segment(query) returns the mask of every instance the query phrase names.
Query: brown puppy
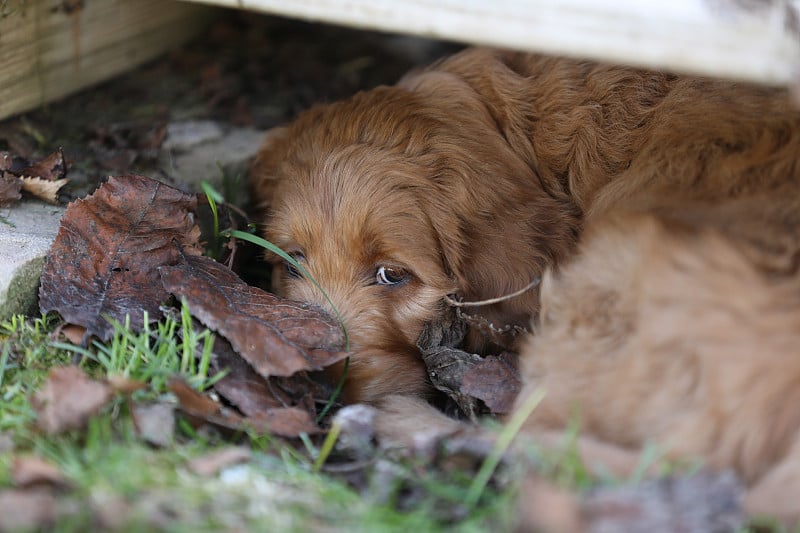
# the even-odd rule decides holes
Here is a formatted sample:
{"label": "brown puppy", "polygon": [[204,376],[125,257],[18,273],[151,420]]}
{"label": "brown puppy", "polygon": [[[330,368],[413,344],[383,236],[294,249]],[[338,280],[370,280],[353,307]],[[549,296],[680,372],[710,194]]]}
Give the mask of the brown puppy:
{"label": "brown puppy", "polygon": [[[784,183],[797,175],[798,117],[777,91],[552,58],[471,49],[401,81],[399,85],[360,93],[349,100],[309,110],[286,129],[272,131],[253,168],[253,182],[258,201],[268,211],[267,237],[303,261],[343,314],[353,340],[354,357],[347,388],[350,400],[373,400],[389,393],[424,393],[428,386],[415,344],[423,324],[439,314],[445,295],[453,293],[469,301],[491,298],[517,290],[571,253],[584,222],[618,206],[648,208],[665,200],[695,199],[712,201],[746,195]],[[485,320],[499,326],[527,326],[539,307],[536,290],[479,311]],[[288,297],[328,305],[311,284],[288,269],[276,285]],[[474,332],[466,349],[485,352],[493,347]]]}
{"label": "brown puppy", "polygon": [[[415,345],[422,327],[441,313],[446,294],[477,301],[513,292],[542,274],[541,317],[539,288],[478,311],[484,321],[500,326],[527,326],[534,318],[535,332],[522,347],[527,390],[543,385],[548,395],[528,422],[528,429],[561,428],[578,408],[586,432],[617,444],[635,446],[652,439],[679,456],[706,456],[714,465],[735,467],[754,489],[750,500],[771,501],[763,480],[790,478],[800,486],[800,471],[781,469],[781,461],[800,446],[800,297],[800,117],[782,91],[583,62],[487,50],[468,50],[390,86],[359,94],[346,101],[312,109],[287,128],[272,132],[255,163],[252,180],[261,206],[268,211],[266,236],[304,262],[343,315],[356,351],[346,387],[349,401],[375,401],[389,394],[425,395],[430,388]],[[289,268],[277,284],[286,296],[327,305],[319,292]],[[476,326],[465,349],[486,353],[512,339],[483,336]],[[756,503],[754,510],[788,511]]]}

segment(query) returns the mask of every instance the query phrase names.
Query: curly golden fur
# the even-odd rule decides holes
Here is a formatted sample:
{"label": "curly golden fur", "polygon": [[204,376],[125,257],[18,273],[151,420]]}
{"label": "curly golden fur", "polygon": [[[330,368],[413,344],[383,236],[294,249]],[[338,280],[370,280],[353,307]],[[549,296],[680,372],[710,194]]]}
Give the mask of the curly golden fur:
{"label": "curly golden fur", "polygon": [[[653,440],[678,457],[702,456],[715,466],[735,468],[751,488],[747,502],[753,512],[766,511],[797,520],[800,505],[778,496],[800,492],[800,114],[782,90],[565,59],[473,48],[406,77],[393,87],[382,87],[303,113],[293,124],[270,133],[253,167],[252,183],[261,207],[267,212],[266,237],[302,259],[342,313],[353,340],[353,362],[346,386],[349,401],[378,401],[390,394],[425,396],[431,390],[415,344],[424,324],[437,317],[448,293],[474,301],[510,293],[542,274],[541,288],[479,311],[492,323],[534,327],[521,346],[525,391],[544,386],[548,395],[526,424],[529,431],[562,428],[578,409],[585,433],[630,448]],[[286,296],[327,305],[309,282],[287,273],[276,284]],[[465,349],[487,354],[499,347],[472,330]]]}

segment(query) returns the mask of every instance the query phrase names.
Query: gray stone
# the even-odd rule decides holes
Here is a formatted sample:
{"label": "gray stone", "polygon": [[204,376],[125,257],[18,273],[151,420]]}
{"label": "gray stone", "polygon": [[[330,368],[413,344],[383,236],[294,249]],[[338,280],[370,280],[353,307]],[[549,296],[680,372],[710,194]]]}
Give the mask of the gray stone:
{"label": "gray stone", "polygon": [[164,149],[179,152],[183,152],[188,151],[200,145],[208,142],[215,141],[223,137],[224,133],[222,128],[217,122],[197,120],[198,121],[187,121],[170,123],[167,127],[167,134],[162,147]]}
{"label": "gray stone", "polygon": [[34,312],[38,299],[38,286],[45,257],[57,233],[61,217],[66,208],[26,200],[7,208],[0,209],[0,320],[5,320],[16,314]]}
{"label": "gray stone", "polygon": [[[176,147],[162,150],[160,165],[176,182],[188,190],[200,191],[200,183],[206,181],[222,192],[226,188],[223,183],[226,180],[238,181],[238,188],[244,187],[244,178],[250,160],[254,157],[264,138],[264,132],[250,128],[234,128],[224,131],[223,136],[190,145],[182,144],[180,150]],[[226,200],[237,202],[237,198],[229,198]]]}

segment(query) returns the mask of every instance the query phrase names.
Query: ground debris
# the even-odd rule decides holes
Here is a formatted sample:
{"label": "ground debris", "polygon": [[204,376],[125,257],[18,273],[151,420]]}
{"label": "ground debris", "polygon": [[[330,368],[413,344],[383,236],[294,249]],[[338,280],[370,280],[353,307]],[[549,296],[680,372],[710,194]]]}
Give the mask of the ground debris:
{"label": "ground debris", "polygon": [[175,430],[175,418],[174,414],[175,408],[174,404],[161,402],[143,405],[133,405],[131,408],[131,415],[138,435],[141,439],[150,444],[157,447],[166,447],[173,443]]}
{"label": "ground debris", "polygon": [[0,531],[7,532],[47,530],[51,530],[60,515],[58,507],[59,499],[52,489],[44,487],[22,490],[16,489],[9,489],[0,491]]}
{"label": "ground debris", "polygon": [[203,476],[209,476],[216,475],[225,468],[251,460],[252,453],[250,449],[242,446],[229,446],[192,459],[188,464],[189,469],[196,474]]}
{"label": "ground debris", "polygon": [[25,489],[38,486],[48,486],[54,488],[65,488],[71,485],[61,470],[50,462],[36,456],[28,455],[15,457],[11,465],[11,478],[15,487]]}
{"label": "ground debris", "polygon": [[704,470],[691,475],[677,475],[658,478],[631,485],[597,487],[583,495],[572,493],[534,476],[528,477],[521,487],[519,505],[520,531],[548,531],[602,533],[622,531],[647,533],[655,531],[712,532],[726,532],[740,530],[747,524],[740,502],[742,487],[731,472],[718,473]]}
{"label": "ground debris", "polygon": [[521,387],[521,380],[517,367],[517,355],[510,352],[504,352],[497,356],[479,356],[459,349],[467,332],[467,324],[449,307],[438,319],[427,324],[417,342],[428,371],[429,378],[436,389],[442,392],[455,403],[464,415],[474,422],[481,413],[504,414],[510,412]]}

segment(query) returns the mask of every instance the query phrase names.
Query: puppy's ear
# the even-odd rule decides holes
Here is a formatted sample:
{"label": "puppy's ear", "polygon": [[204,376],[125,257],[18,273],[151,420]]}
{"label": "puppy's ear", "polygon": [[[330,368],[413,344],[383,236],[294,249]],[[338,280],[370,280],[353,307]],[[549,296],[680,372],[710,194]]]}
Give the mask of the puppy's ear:
{"label": "puppy's ear", "polygon": [[275,187],[281,175],[279,168],[284,157],[286,145],[289,141],[288,128],[282,126],[273,128],[267,131],[261,146],[250,168],[249,179],[252,195],[256,202],[258,207],[262,212],[273,205]]}

